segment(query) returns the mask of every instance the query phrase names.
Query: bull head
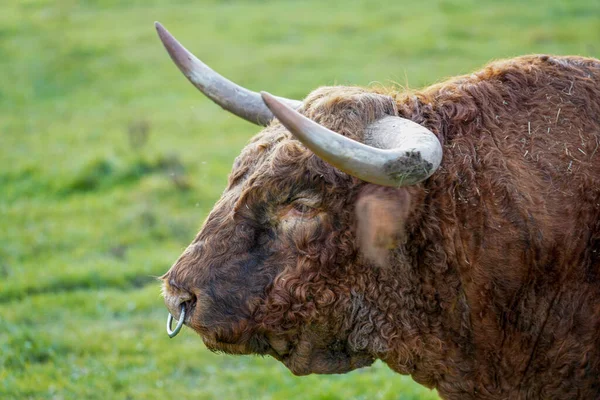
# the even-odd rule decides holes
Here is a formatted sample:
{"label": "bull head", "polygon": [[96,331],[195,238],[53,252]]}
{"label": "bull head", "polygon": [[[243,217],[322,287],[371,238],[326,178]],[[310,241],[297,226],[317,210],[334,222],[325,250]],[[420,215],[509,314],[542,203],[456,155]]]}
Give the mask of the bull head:
{"label": "bull head", "polygon": [[281,361],[296,374],[317,373],[337,373],[368,365],[386,350],[388,338],[375,332],[385,331],[386,317],[377,302],[384,298],[374,289],[395,272],[375,266],[390,264],[386,253],[402,246],[404,226],[414,210],[418,184],[433,174],[440,164],[442,155],[441,143],[430,130],[398,115],[396,103],[391,96],[358,88],[338,87],[317,89],[302,102],[249,91],[222,77],[195,57],[157,23],[158,34],[174,62],[193,84],[218,105],[251,122],[267,126],[245,148],[235,161],[226,190],[208,217],[198,235],[163,278],[163,292],[168,310],[177,317],[185,309],[185,324],[200,334],[209,349],[237,354],[269,354]]}

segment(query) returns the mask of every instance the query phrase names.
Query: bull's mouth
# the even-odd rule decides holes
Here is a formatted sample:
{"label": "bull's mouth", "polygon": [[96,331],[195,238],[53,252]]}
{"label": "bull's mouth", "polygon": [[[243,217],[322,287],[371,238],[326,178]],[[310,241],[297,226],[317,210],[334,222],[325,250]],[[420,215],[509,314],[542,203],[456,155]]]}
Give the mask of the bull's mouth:
{"label": "bull's mouth", "polygon": [[220,353],[235,355],[263,355],[268,354],[268,351],[264,351],[261,349],[254,349],[249,346],[250,345],[244,344],[228,343],[220,341],[203,338],[203,342],[208,349],[213,352]]}
{"label": "bull's mouth", "polygon": [[277,353],[271,346],[266,336],[242,328],[245,324],[238,324],[226,328],[222,327],[213,327],[209,329],[204,326],[199,325],[195,320],[191,319],[185,323],[199,335],[208,349],[213,352],[236,355],[273,355]]}
{"label": "bull's mouth", "polygon": [[206,347],[212,352],[236,355],[274,355],[275,352],[264,339],[257,337],[252,337],[248,340],[243,342],[232,342],[210,335],[201,335],[203,341]]}

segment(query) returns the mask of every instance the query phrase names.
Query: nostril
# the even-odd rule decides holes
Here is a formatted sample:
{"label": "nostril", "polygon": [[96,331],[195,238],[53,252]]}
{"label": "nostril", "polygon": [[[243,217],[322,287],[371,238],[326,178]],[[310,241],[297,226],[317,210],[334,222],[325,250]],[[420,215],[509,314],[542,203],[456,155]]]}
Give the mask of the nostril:
{"label": "nostril", "polygon": [[171,284],[164,292],[164,296],[165,304],[173,317],[179,319],[182,307],[182,305],[185,307],[186,317],[194,307],[196,303],[196,296],[191,292]]}
{"label": "nostril", "polygon": [[177,308],[181,308],[181,306],[185,306],[186,312],[191,310],[195,304],[196,302],[196,298],[192,293],[186,292],[186,293],[179,295],[177,300],[179,303]]}
{"label": "nostril", "polygon": [[191,315],[191,311],[195,308],[197,301],[196,302],[196,297],[193,295],[191,295],[190,298],[179,304],[182,305],[185,307],[186,315]]}

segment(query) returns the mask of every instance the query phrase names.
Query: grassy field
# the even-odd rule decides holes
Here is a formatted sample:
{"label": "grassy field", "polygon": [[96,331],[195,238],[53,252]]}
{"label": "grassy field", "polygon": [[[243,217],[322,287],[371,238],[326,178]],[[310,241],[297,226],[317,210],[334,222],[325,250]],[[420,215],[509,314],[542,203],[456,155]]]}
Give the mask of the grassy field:
{"label": "grassy field", "polygon": [[206,350],[198,337],[186,329],[175,339],[169,340],[164,330],[166,314],[154,277],[163,274],[191,239],[224,187],[231,162],[257,128],[231,116],[198,94],[173,66],[157,38],[152,23],[157,19],[209,65],[249,88],[300,99],[319,85],[342,84],[368,85],[378,83],[417,87],[477,68],[492,59],[532,53],[600,55],[600,2],[591,0],[489,1],[412,1],[388,3],[369,0],[244,1],[88,0],[4,0],[0,6],[0,399],[409,399],[435,399],[436,395],[381,365],[344,375],[295,377],[273,359],[216,355]]}

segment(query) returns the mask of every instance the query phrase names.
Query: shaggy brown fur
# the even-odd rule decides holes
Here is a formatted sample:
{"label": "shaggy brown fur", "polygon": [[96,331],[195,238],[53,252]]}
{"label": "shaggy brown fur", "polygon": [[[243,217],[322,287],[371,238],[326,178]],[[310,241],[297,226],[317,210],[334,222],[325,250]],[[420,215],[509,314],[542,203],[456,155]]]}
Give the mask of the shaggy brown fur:
{"label": "shaggy brown fur", "polygon": [[420,185],[398,189],[382,188],[350,177],[317,158],[276,122],[256,136],[237,158],[227,188],[194,241],[164,277],[166,294],[188,291],[196,297],[187,324],[200,333],[209,348],[234,353],[272,354],[296,374],[346,372],[381,359],[396,371],[437,390],[446,399],[600,398],[600,61],[576,57],[530,56],[492,63],[478,72],[411,93],[349,87],[326,87],[309,94],[302,113],[337,132],[360,141],[365,125],[385,115],[400,115],[430,128],[445,146],[441,169]]}

